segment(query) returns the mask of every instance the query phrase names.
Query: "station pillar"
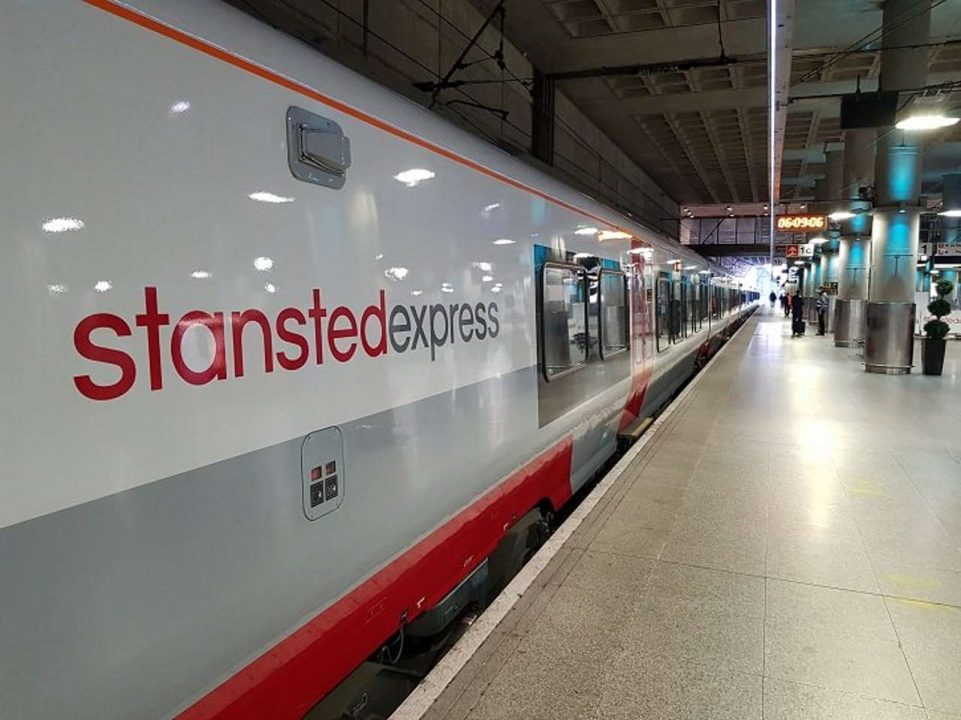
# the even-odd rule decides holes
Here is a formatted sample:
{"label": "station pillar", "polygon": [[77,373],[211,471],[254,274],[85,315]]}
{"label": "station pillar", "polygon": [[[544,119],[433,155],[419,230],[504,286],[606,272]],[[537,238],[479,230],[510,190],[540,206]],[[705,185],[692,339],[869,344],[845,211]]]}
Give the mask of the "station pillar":
{"label": "station pillar", "polygon": [[[831,224],[825,236],[827,241],[821,245],[821,253],[819,273],[820,278],[819,283],[827,288],[828,309],[826,315],[828,333],[834,331],[834,315],[837,299],[836,286],[838,282],[838,255],[840,240],[840,230],[836,224]],[[826,161],[826,175],[823,181],[823,190],[825,201],[822,209],[828,214],[840,208],[839,201],[842,197],[844,157],[844,150],[833,150],[825,153]]]}
{"label": "station pillar", "polygon": [[[868,301],[865,307],[865,369],[871,373],[902,374],[910,372],[913,362],[915,315],[915,279],[922,207],[920,202],[922,149],[918,135],[888,127],[879,129],[875,157],[875,203],[871,241],[871,263]],[[924,86],[927,73],[927,54],[923,45],[928,41],[930,28],[930,0],[886,0],[882,9],[884,26],[890,29],[882,37],[881,70],[880,85],[884,91],[899,91]]]}
{"label": "station pillar", "polygon": [[876,132],[872,129],[845,130],[840,195],[842,201],[837,209],[853,213],[853,217],[841,222],[840,227],[837,272],[838,291],[834,312],[834,344],[839,347],[849,347],[859,345],[864,339],[864,319],[865,303],[868,297],[868,272],[869,244],[871,228],[870,202],[862,198],[862,189],[874,184],[874,159]]}

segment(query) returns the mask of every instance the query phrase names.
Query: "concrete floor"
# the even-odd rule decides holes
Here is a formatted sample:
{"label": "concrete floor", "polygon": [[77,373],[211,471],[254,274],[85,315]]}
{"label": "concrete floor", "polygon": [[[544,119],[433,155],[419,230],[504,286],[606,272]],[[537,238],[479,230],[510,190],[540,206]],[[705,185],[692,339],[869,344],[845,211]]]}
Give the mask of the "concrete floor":
{"label": "concrete floor", "polygon": [[961,720],[961,343],[951,344],[944,377],[867,375],[853,350],[835,349],[831,337],[790,339],[788,322],[763,310],[742,330],[430,710],[430,720],[556,719],[707,720]]}

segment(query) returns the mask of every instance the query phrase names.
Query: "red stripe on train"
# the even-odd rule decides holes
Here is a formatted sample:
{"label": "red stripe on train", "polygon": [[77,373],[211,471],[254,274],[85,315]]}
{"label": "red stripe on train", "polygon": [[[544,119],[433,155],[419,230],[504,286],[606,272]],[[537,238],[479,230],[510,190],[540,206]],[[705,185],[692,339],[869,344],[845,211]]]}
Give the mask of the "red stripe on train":
{"label": "red stripe on train", "polygon": [[570,477],[573,440],[569,437],[554,445],[326,610],[214,689],[180,715],[180,720],[203,720],[233,718],[300,718],[399,629],[401,615],[406,611],[408,622],[435,605],[493,550],[511,524],[546,498],[556,510],[571,497]]}

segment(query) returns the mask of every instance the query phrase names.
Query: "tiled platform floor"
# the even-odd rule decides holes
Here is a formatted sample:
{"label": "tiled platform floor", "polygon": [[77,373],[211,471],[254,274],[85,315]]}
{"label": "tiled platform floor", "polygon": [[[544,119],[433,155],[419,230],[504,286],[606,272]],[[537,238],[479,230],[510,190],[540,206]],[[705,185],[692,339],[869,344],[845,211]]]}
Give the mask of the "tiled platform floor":
{"label": "tiled platform floor", "polygon": [[431,720],[559,719],[704,720],[961,720],[961,343],[952,345],[944,378],[866,375],[854,351],[834,348],[830,338],[790,339],[787,322],[763,311],[749,322],[431,709]]}

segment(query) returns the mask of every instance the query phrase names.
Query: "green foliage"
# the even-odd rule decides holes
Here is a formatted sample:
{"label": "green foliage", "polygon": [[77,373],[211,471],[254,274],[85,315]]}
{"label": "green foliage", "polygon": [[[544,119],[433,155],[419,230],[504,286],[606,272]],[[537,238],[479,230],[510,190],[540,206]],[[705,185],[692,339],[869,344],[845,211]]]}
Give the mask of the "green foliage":
{"label": "green foliage", "polygon": [[949,302],[942,297],[938,297],[930,302],[927,307],[929,313],[939,319],[951,313],[951,306]]}
{"label": "green foliage", "polygon": [[928,321],[924,326],[924,330],[928,338],[937,339],[942,339],[946,337],[950,330],[948,324],[939,319]]}
{"label": "green foliage", "polygon": [[938,295],[942,297],[949,295],[954,290],[954,285],[952,281],[947,279],[942,279],[937,282],[935,286],[935,290]]}

